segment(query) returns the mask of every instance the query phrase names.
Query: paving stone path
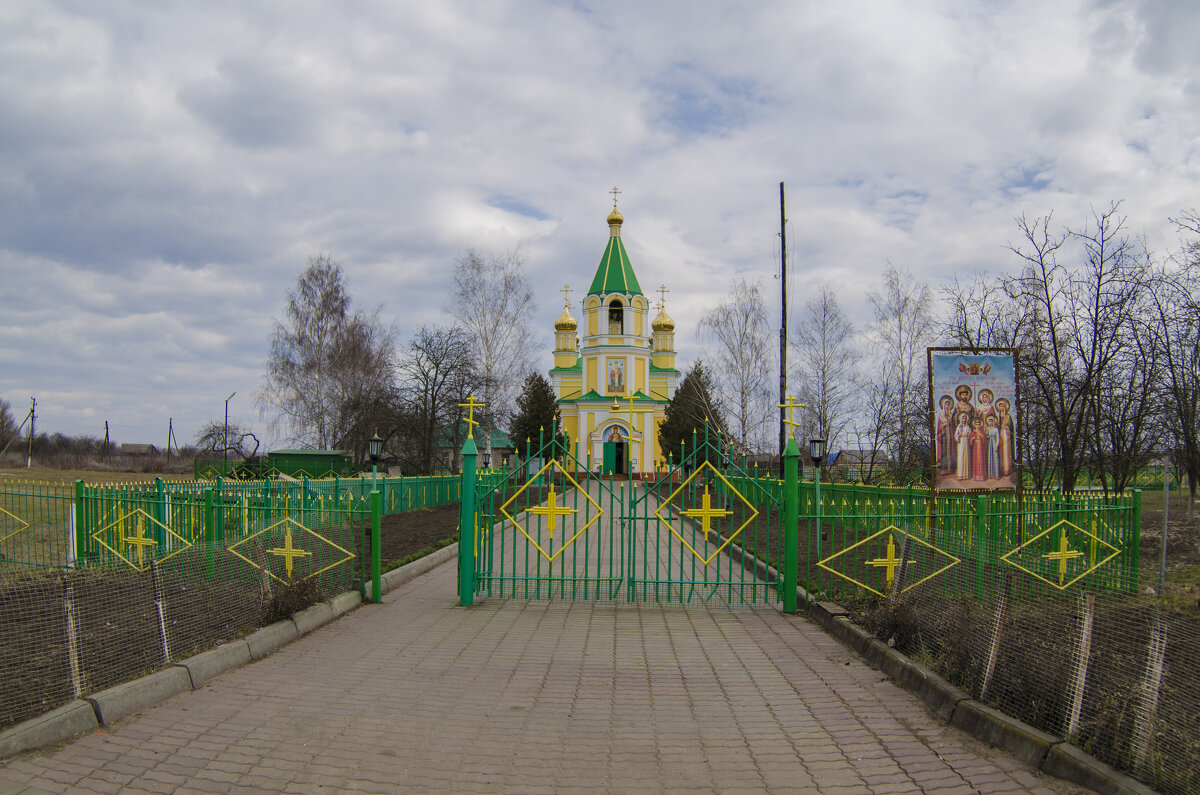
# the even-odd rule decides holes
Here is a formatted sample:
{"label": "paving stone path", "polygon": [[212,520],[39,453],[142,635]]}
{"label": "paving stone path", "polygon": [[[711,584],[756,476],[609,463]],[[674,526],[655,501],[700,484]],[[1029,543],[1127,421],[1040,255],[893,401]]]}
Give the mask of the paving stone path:
{"label": "paving stone path", "polygon": [[1077,787],[1049,778],[937,721],[920,703],[861,662],[809,620],[772,611],[739,611],[629,605],[486,600],[469,609],[455,606],[455,564],[451,562],[279,650],[271,656],[54,751],[22,755],[0,766],[0,793],[19,792],[449,791],[500,792],[614,791],[888,793],[921,792],[1084,792]]}

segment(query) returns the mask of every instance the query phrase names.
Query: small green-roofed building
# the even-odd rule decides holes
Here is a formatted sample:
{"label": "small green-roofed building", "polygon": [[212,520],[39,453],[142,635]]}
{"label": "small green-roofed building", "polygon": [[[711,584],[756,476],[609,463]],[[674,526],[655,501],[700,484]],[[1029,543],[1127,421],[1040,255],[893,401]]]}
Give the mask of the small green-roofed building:
{"label": "small green-roofed building", "polygon": [[268,468],[291,477],[316,479],[335,476],[347,477],[353,474],[352,459],[345,450],[285,449],[268,452]]}

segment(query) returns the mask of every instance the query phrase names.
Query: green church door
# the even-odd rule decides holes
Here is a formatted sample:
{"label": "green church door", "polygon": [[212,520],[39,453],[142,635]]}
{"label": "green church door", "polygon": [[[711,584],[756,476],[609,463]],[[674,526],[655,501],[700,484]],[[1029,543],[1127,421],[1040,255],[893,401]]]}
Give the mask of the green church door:
{"label": "green church door", "polygon": [[626,445],[624,441],[617,442],[604,442],[603,447],[603,465],[602,474],[625,474],[626,470]]}

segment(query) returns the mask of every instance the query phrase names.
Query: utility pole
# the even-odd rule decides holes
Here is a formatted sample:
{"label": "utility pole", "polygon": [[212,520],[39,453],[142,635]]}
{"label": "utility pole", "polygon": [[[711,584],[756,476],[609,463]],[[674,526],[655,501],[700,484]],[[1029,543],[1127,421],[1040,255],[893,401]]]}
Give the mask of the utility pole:
{"label": "utility pole", "polygon": [[109,431],[109,421],[105,419],[104,455],[106,460],[111,460],[111,447]]}
{"label": "utility pole", "polygon": [[36,398],[31,396],[30,423],[28,439],[27,460],[27,469],[31,468],[32,444],[35,432],[36,412]]}
{"label": "utility pole", "polygon": [[173,436],[173,418],[169,418],[168,436],[166,446],[166,468],[169,468],[170,455]]}
{"label": "utility pole", "polygon": [[785,409],[781,406],[787,402],[787,308],[787,283],[785,194],[784,181],[779,183],[780,195],[781,255],[781,313],[780,346],[779,401],[780,407],[779,412],[779,451],[782,467],[782,457],[785,446],[786,436]]}

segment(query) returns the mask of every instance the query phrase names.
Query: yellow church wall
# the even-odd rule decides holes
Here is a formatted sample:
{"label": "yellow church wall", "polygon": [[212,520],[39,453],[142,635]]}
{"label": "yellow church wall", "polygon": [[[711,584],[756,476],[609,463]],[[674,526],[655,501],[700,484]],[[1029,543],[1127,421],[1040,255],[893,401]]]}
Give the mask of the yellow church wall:
{"label": "yellow church wall", "polygon": [[588,357],[586,360],[586,378],[585,382],[582,386],[584,392],[596,388],[597,380],[597,359],[594,357]]}

